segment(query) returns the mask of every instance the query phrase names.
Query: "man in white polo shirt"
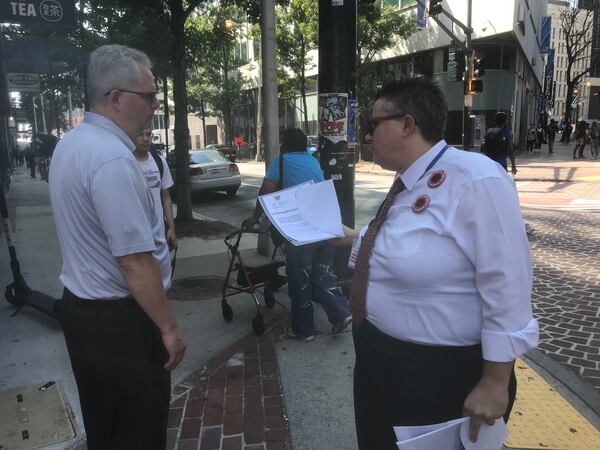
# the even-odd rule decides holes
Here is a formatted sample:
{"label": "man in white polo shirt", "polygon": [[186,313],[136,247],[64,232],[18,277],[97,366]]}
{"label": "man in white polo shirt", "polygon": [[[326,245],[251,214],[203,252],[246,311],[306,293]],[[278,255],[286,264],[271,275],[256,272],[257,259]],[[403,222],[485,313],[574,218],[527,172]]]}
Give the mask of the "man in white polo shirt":
{"label": "man in white polo shirt", "polygon": [[185,350],[185,343],[165,293],[170,284],[170,266],[167,245],[162,225],[156,217],[151,193],[132,153],[136,149],[133,141],[150,122],[154,111],[159,105],[149,59],[143,52],[119,45],[106,45],[98,48],[91,54],[87,70],[87,86],[92,112],[86,113],[84,122],[61,139],[54,153],[50,175],[50,197],[63,259],[60,279],[65,288],[61,304],[60,317],[79,394],[89,450],[124,449],[165,449],[170,392],[170,371],[180,363]]}

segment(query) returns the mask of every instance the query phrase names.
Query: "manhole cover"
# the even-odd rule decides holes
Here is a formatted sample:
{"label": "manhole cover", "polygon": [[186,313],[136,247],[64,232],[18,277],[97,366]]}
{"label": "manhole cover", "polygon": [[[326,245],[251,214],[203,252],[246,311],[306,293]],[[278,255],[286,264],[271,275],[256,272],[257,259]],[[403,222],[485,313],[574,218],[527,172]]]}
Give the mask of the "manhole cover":
{"label": "manhole cover", "polygon": [[216,277],[192,277],[173,281],[172,285],[167,294],[169,298],[181,300],[203,300],[217,297],[221,297],[224,279]]}

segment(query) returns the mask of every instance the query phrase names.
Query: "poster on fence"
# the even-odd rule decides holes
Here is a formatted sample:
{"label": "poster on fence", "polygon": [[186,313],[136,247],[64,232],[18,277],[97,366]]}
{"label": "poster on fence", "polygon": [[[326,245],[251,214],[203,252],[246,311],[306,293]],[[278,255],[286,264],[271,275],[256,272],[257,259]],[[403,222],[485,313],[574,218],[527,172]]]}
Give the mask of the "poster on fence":
{"label": "poster on fence", "polygon": [[348,104],[348,93],[321,93],[319,96],[318,110],[319,116],[319,131],[322,136],[334,143],[347,140],[348,124],[347,112]]}

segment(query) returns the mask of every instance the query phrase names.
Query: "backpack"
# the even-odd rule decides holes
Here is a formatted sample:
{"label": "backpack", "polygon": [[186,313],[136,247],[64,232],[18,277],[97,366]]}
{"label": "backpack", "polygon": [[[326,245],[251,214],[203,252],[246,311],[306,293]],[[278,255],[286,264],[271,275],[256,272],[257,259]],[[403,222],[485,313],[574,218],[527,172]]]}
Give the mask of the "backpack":
{"label": "backpack", "polygon": [[506,156],[508,148],[508,140],[504,128],[489,128],[486,134],[484,142],[482,146],[482,153],[483,153],[490,158],[496,160]]}
{"label": "backpack", "polygon": [[149,151],[153,158],[159,170],[161,182],[162,183],[163,176],[164,172],[164,168],[162,160],[159,155],[157,151],[152,146]]}

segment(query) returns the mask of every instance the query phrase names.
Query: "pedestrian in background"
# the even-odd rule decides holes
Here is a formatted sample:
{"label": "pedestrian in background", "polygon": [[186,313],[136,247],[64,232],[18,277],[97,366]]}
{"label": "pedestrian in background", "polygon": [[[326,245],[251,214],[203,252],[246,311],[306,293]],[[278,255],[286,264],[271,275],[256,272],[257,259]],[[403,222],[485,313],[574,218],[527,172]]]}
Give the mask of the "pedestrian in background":
{"label": "pedestrian in background", "polygon": [[[581,120],[577,125],[575,133],[576,135],[576,144],[573,150],[573,159],[584,159],[584,150],[589,138],[588,133],[588,126],[585,121]],[[575,155],[579,149],[578,156]]]}
{"label": "pedestrian in background", "polygon": [[143,52],[120,45],[107,45],[98,48],[90,55],[86,78],[91,112],[86,112],[83,123],[62,138],[56,148],[50,173],[50,197],[63,260],[60,279],[65,287],[59,314],[78,390],[89,450],[127,449],[164,450],[170,397],[170,371],[180,363],[185,350],[185,343],[165,293],[170,284],[170,260],[165,235],[153,207],[152,195],[133,155],[134,141],[151,122],[154,112],[159,106],[150,61]]}
{"label": "pedestrian in background", "polygon": [[526,141],[527,143],[527,152],[528,156],[532,155],[536,141],[537,133],[537,131],[534,123],[532,122],[529,127],[527,131]]}
{"label": "pedestrian in background", "polygon": [[382,89],[373,107],[368,136],[376,162],[385,169],[396,171],[395,181],[373,220],[359,232],[345,228],[348,239],[356,238],[350,261],[355,260],[350,302],[353,315],[356,362],[354,377],[354,402],[358,443],[361,450],[397,450],[393,426],[423,425],[448,421],[465,416],[470,418],[470,439],[475,442],[481,424],[508,417],[517,390],[513,364],[516,358],[538,344],[538,325],[531,312],[532,267],[528,242],[514,182],[502,167],[482,155],[450,148],[442,138],[447,122],[447,102],[441,90],[431,79],[417,78],[392,82]]}
{"label": "pedestrian in background", "polygon": [[[352,319],[348,306],[347,298],[337,284],[337,278],[332,269],[335,246],[328,242],[320,242],[298,246],[285,241],[286,271],[288,278],[288,290],[291,301],[291,327],[288,333],[290,337],[308,341],[313,340],[314,321],[313,300],[322,306],[332,326],[331,334],[340,333],[348,327]],[[283,129],[280,155],[274,158],[266,173],[258,195],[264,195],[309,181],[319,182],[324,180],[323,173],[318,161],[307,150],[307,137],[301,129]],[[264,212],[258,200],[253,215],[246,219],[243,226],[250,227],[257,223]]]}
{"label": "pedestrian in background", "polygon": [[146,127],[136,139],[136,147],[134,154],[140,168],[145,177],[153,197],[154,210],[158,220],[163,224],[163,231],[166,235],[169,249],[174,249],[176,245],[176,230],[173,215],[172,199],[169,190],[174,184],[166,159],[152,148],[152,130]]}
{"label": "pedestrian in background", "polygon": [[498,163],[506,170],[508,171],[506,159],[509,157],[511,162],[511,171],[514,176],[517,173],[514,147],[512,140],[512,134],[506,125],[507,117],[506,113],[499,111],[494,115],[494,122],[495,126],[487,130],[482,147],[482,153]]}
{"label": "pedestrian in background", "polygon": [[550,121],[547,127],[546,132],[547,137],[548,141],[548,153],[551,154],[553,153],[553,148],[555,140],[556,134],[558,131],[558,127],[554,119],[550,119]]}
{"label": "pedestrian in background", "polygon": [[591,159],[598,159],[599,150],[600,142],[600,126],[598,122],[593,122],[590,132],[591,146],[592,152]]}

